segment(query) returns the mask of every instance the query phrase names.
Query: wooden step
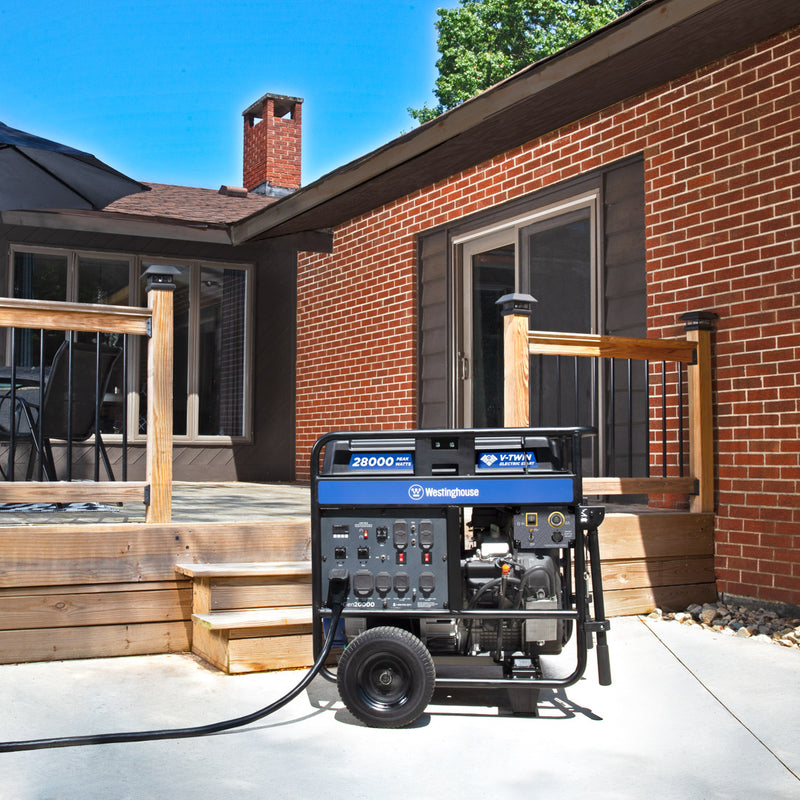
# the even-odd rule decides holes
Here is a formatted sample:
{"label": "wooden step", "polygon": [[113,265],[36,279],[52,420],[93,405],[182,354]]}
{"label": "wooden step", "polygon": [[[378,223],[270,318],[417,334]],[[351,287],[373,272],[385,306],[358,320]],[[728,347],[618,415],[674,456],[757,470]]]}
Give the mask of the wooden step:
{"label": "wooden step", "polygon": [[291,607],[254,609],[192,614],[193,643],[192,651],[223,671],[230,674],[310,666],[313,661],[311,628],[312,616],[310,605]]}
{"label": "wooden step", "polygon": [[311,566],[309,561],[296,562],[264,562],[197,564],[178,563],[175,570],[193,580],[193,610],[194,614],[254,608],[294,606],[311,604]]}
{"label": "wooden step", "polygon": [[[310,666],[313,662],[311,632],[287,633],[281,635],[269,635],[275,631],[263,628],[241,628],[210,630],[203,622],[193,621],[192,652],[228,674],[235,674]],[[289,626],[286,630],[301,630],[311,625]]]}
{"label": "wooden step", "polygon": [[306,561],[298,562],[260,562],[201,564],[191,563],[177,563],[175,567],[176,571],[191,578],[272,577],[305,576],[311,576],[311,563]]}
{"label": "wooden step", "polygon": [[311,564],[307,561],[286,561],[282,562],[176,563],[176,571],[192,579],[192,651],[226,673],[239,673],[308,666],[312,663]]}
{"label": "wooden step", "polygon": [[210,630],[221,630],[268,629],[281,633],[288,626],[310,626],[312,622],[311,606],[290,606],[278,608],[266,608],[193,614],[191,618],[202,624]]}

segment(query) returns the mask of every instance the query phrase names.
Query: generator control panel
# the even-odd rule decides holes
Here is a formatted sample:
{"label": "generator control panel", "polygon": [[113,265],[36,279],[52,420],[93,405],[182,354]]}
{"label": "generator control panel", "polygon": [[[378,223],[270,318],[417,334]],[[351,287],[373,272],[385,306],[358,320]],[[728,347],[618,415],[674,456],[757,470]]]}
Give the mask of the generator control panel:
{"label": "generator control panel", "polygon": [[544,548],[554,548],[568,547],[575,539],[575,515],[562,506],[546,506],[524,509],[514,515],[514,537],[517,550],[530,550]]}
{"label": "generator control panel", "polygon": [[448,585],[447,520],[445,514],[366,514],[357,515],[332,514],[321,518],[321,546],[320,556],[325,574],[332,569],[347,569],[351,584],[348,607],[352,609],[447,608],[449,604]]}

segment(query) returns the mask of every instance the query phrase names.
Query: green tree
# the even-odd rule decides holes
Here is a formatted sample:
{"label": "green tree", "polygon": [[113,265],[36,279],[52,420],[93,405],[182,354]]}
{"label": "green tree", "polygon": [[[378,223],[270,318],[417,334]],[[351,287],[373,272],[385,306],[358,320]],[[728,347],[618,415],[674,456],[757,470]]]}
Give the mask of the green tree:
{"label": "green tree", "polygon": [[437,46],[440,56],[436,64],[439,74],[433,91],[439,104],[432,108],[426,104],[420,109],[408,109],[412,117],[422,124],[500,81],[526,66],[558,51],[611,21],[623,13],[641,4],[645,0],[459,0],[459,7],[453,9],[441,8],[437,10]]}

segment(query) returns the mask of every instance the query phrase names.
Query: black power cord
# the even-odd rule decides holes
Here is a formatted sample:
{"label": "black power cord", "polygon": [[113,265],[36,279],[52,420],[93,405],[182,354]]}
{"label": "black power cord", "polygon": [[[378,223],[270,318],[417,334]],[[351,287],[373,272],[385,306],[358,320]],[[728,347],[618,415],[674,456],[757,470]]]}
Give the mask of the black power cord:
{"label": "black power cord", "polygon": [[197,737],[220,732],[245,725],[263,718],[282,708],[301,693],[311,682],[323,667],[332,647],[337,627],[349,588],[349,578],[346,574],[342,577],[330,580],[327,605],[332,611],[331,623],[322,650],[313,665],[299,683],[282,697],[261,709],[240,717],[206,725],[185,728],[64,737],[0,743],[0,753],[55,748]]}

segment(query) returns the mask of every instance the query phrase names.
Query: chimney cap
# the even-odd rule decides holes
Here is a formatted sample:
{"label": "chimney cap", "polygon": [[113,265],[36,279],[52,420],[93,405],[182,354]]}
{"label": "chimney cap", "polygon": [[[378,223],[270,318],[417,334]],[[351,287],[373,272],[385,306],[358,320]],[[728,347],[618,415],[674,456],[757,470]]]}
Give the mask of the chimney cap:
{"label": "chimney cap", "polygon": [[271,98],[274,102],[275,110],[280,117],[291,112],[294,105],[303,103],[303,99],[295,97],[280,95],[271,93],[267,93],[252,104],[241,114],[245,117],[254,116],[260,117],[267,100]]}

